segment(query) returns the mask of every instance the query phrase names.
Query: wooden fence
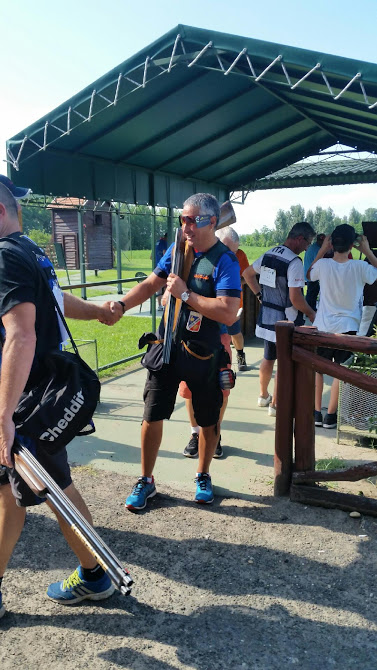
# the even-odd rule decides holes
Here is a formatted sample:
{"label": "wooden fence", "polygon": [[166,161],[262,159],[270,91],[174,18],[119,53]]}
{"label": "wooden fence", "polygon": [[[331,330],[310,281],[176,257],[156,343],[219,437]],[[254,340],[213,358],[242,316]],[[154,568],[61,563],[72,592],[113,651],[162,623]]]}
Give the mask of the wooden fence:
{"label": "wooden fence", "polygon": [[377,355],[377,340],[358,336],[323,333],[312,327],[297,327],[291,322],[284,321],[276,323],[278,374],[277,397],[277,407],[274,462],[275,474],[274,494],[278,496],[290,494],[291,499],[303,503],[363,512],[377,516],[377,500],[365,497],[342,493],[315,486],[315,482],[334,481],[355,481],[368,477],[377,475],[377,461],[346,469],[329,471],[315,471],[315,437],[314,414],[315,372],[327,374],[366,391],[377,394],[377,379],[329,361],[317,355],[316,347],[324,347]]}

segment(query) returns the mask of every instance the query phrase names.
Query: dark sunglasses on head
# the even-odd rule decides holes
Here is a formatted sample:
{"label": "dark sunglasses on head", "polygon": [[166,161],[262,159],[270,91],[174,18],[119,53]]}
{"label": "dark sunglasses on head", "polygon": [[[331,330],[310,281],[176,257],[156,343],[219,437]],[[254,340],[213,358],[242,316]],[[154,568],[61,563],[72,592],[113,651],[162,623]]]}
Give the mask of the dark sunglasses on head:
{"label": "dark sunglasses on head", "polygon": [[194,225],[194,224],[199,228],[209,225],[211,221],[211,215],[207,215],[192,217],[190,216],[180,215],[179,218],[180,225],[185,224],[190,225]]}

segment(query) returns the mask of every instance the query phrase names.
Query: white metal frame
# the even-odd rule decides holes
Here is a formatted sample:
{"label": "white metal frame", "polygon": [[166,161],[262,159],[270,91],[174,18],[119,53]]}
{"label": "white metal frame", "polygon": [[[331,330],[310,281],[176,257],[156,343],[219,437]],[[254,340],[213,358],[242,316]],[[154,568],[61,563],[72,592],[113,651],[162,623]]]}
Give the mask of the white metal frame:
{"label": "white metal frame", "polygon": [[[284,62],[283,55],[279,54],[258,74],[245,47],[238,54],[222,48],[217,49],[212,41],[208,42],[200,51],[188,53],[182,36],[177,34],[170,56],[161,58],[159,53],[147,57],[138,65],[125,72],[120,72],[113,82],[107,83],[101,91],[94,88],[88,101],[88,110],[86,114],[71,106],[52,120],[48,120],[30,136],[26,135],[7,149],[7,160],[17,172],[26,143],[33,145],[34,150],[26,159],[38,152],[44,151],[62,137],[70,134],[81,124],[90,122],[94,116],[100,114],[109,107],[117,104],[121,99],[147,85],[151,81],[162,75],[171,73],[176,66],[183,63],[188,67],[197,66],[212,70],[217,70],[225,76],[233,73],[251,78],[257,84],[263,80],[263,85],[272,84],[296,90],[305,82],[310,85],[309,90],[331,98],[336,102],[347,93],[353,84],[357,84],[353,90],[352,101],[358,103],[371,110],[377,109],[377,100],[371,103],[367,93],[367,82],[363,81],[361,73],[357,72],[336,95],[330,83],[331,76],[335,76],[339,79],[340,75],[333,73],[326,73],[319,62],[312,67],[296,82],[292,83],[293,76],[289,72],[289,67],[295,65]],[[309,81],[313,74],[320,74],[327,90],[321,89],[315,81]],[[225,66],[221,58],[225,56],[234,55],[231,65]],[[132,88],[121,92],[123,81],[132,84]],[[93,110],[96,100],[106,103],[99,109]],[[112,96],[104,95],[103,91],[108,90],[113,86],[115,90]],[[280,75],[275,66],[280,66],[284,77]],[[204,57],[210,58],[210,62],[204,61]],[[247,68],[240,69],[242,62]],[[37,141],[37,135],[44,137]],[[180,45],[181,53],[177,53]],[[54,135],[50,129],[55,130]],[[79,106],[83,106],[82,101]]]}

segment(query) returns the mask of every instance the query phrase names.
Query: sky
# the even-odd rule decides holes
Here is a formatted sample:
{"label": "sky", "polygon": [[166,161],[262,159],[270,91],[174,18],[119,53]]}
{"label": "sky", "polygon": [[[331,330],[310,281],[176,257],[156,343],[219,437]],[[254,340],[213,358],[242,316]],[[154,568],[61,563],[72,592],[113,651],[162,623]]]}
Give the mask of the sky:
{"label": "sky", "polygon": [[[49,0],[15,0],[0,5],[1,42],[0,51],[3,65],[0,69],[0,172],[6,174],[5,141],[68,99],[73,95],[180,23],[373,62],[377,62],[375,31],[377,23],[377,0],[292,0],[273,0],[263,3],[258,0],[194,0],[184,3],[180,0],[144,0],[138,3],[127,0],[67,0],[63,3],[53,3]],[[300,204],[307,210],[317,206],[330,207],[340,216],[347,214],[353,206],[360,211],[377,206],[377,188],[374,184],[275,190],[249,194],[244,206],[236,206],[238,232],[244,234],[264,226],[273,227],[277,209],[288,209],[291,205]]]}

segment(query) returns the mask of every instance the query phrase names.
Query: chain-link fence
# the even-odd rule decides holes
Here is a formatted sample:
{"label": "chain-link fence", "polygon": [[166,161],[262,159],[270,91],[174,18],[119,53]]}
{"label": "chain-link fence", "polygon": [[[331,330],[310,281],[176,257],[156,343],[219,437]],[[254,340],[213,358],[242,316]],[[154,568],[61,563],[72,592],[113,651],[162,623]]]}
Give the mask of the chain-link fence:
{"label": "chain-link fence", "polygon": [[[337,433],[337,443],[343,437],[358,439],[358,438],[373,437],[374,433],[371,433],[371,428],[376,424],[377,410],[377,395],[367,392],[352,385],[340,381]],[[377,370],[372,369],[369,373],[372,377],[377,378]],[[361,371],[358,367],[352,367],[356,371]]]}

